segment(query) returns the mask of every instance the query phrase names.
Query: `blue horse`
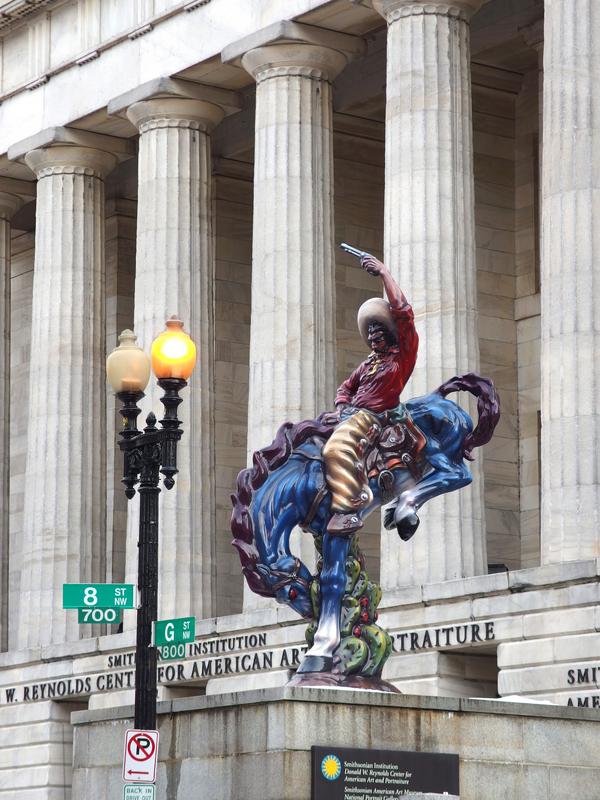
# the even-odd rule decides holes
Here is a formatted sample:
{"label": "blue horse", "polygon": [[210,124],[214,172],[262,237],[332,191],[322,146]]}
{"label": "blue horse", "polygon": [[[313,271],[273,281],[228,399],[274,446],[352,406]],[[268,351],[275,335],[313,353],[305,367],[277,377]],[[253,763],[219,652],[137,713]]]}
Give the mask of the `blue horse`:
{"label": "blue horse", "polygon": [[[336,414],[326,413],[317,419],[281,425],[273,444],[254,454],[252,468],[243,470],[238,477],[236,493],[232,495],[233,508],[231,526],[246,580],[253,591],[290,606],[305,618],[313,618],[310,587],[313,577],[308,569],[290,550],[290,535],[296,525],[315,535],[323,535],[320,612],[313,644],[304,657],[298,672],[331,672],[334,652],[340,641],[341,602],[346,582],[345,565],[353,537],[329,534],[326,529],[330,516],[331,498],[326,482],[322,449],[338,422]],[[383,522],[387,529],[395,528],[405,541],[413,535],[419,523],[417,512],[424,503],[436,496],[468,485],[472,479],[468,463],[473,449],[489,442],[499,418],[499,401],[491,380],[470,373],[451,379],[427,396],[410,400],[398,409],[398,415],[408,414],[426,441],[419,455],[421,468],[419,480],[402,464],[400,451],[397,467],[390,469],[393,480],[388,483],[384,498],[376,476],[369,481],[373,497],[371,504],[358,513],[362,520],[377,508],[389,502]],[[462,389],[477,397],[479,418],[475,430],[470,416],[445,395]]]}

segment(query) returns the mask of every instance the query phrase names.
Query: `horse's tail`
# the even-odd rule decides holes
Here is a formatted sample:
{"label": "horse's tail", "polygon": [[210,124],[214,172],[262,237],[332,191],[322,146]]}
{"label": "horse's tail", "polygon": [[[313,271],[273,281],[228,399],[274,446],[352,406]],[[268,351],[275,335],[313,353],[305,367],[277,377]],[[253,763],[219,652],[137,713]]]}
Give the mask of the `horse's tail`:
{"label": "horse's tail", "polygon": [[443,397],[452,392],[459,391],[466,391],[477,397],[478,421],[473,431],[466,436],[463,445],[463,458],[473,461],[472,450],[476,447],[480,447],[489,442],[500,418],[500,402],[492,380],[481,376],[475,373],[468,373],[463,375],[454,377],[442,384],[436,391]]}
{"label": "horse's tail", "polygon": [[331,421],[331,414],[326,413],[314,420],[308,420],[295,424],[288,422],[281,425],[271,445],[255,452],[252,459],[253,466],[240,472],[237,479],[236,492],[230,496],[233,507],[230,525],[234,537],[231,544],[238,550],[244,576],[249,586],[254,592],[267,597],[275,597],[275,592],[257,568],[260,558],[255,542],[252,517],[250,507],[254,492],[262,486],[271,472],[285,464],[294,450],[314,435],[327,440],[334,429],[336,423]]}

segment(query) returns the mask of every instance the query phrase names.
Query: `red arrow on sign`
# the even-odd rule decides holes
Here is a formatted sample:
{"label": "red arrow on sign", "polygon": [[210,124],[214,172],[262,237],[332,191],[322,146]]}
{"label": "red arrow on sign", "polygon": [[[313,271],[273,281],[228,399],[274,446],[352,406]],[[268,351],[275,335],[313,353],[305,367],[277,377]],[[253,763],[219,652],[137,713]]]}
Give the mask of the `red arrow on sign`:
{"label": "red arrow on sign", "polygon": [[128,773],[130,775],[146,775],[151,774],[147,771],[137,771],[129,770]]}

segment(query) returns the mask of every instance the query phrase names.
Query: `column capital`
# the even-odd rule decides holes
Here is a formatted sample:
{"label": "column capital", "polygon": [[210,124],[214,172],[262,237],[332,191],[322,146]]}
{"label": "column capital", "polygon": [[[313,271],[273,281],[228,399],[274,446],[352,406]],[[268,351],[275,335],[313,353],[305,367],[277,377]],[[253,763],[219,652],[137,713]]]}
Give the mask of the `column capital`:
{"label": "column capital", "polygon": [[[70,158],[75,159],[71,166],[84,167],[91,169],[104,170],[103,164],[110,165],[108,171],[112,170],[117,163],[128,159],[135,155],[136,151],[135,143],[123,138],[66,127],[53,127],[44,130],[13,145],[8,150],[8,158],[12,161],[20,161],[26,164],[35,172],[28,160],[28,154],[37,151],[53,151],[52,159],[56,160],[55,166],[59,167],[59,152],[67,156],[67,151],[71,150]],[[96,167],[86,164],[86,153],[78,151],[91,151],[88,155],[92,163],[96,157],[92,153],[99,152],[105,155],[99,159]],[[37,164],[41,156],[35,156],[33,161]],[[61,166],[69,167],[68,158]]]}
{"label": "column capital", "polygon": [[467,21],[478,11],[484,0],[373,0],[373,8],[384,17],[389,24],[403,17],[422,15],[439,15],[457,18]]}
{"label": "column capital", "polygon": [[221,122],[225,114],[224,108],[210,102],[194,99],[187,99],[179,97],[167,97],[163,96],[136,102],[129,106],[126,113],[127,117],[140,133],[157,128],[184,128],[208,132]]}
{"label": "column capital", "polygon": [[93,176],[103,179],[117,165],[117,158],[114,154],[93,148],[71,145],[53,145],[48,147],[31,150],[25,154],[24,161],[35,174],[38,179],[56,174],[80,174]]}
{"label": "column capital", "polygon": [[[166,77],[160,77],[139,86],[132,90],[114,98],[108,104],[108,115],[128,118],[137,129],[151,123],[155,127],[190,127],[202,130],[210,130],[226,116],[238,112],[242,107],[242,100],[237,92],[213,86],[204,85],[181,79]],[[163,124],[158,124],[158,120],[164,120]],[[177,125],[178,120],[183,124]]]}
{"label": "column capital", "polygon": [[258,81],[278,75],[290,75],[294,74],[333,80],[349,61],[363,54],[366,48],[364,40],[360,37],[328,30],[310,25],[283,20],[258,31],[230,45],[223,50],[221,56],[223,62],[241,66]]}
{"label": "column capital", "polygon": [[346,55],[336,50],[321,46],[302,43],[282,43],[263,46],[250,50],[244,54],[241,60],[242,67],[254,77],[257,82],[273,77],[290,75],[296,75],[311,78],[318,78],[331,81],[344,69],[347,63]]}

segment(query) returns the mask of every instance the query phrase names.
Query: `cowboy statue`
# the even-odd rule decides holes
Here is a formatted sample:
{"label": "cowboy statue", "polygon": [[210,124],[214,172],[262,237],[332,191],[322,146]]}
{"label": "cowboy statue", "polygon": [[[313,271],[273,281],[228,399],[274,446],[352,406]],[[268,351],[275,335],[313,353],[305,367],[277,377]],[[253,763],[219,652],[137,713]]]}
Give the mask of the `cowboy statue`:
{"label": "cowboy statue", "polygon": [[[378,259],[368,253],[361,256],[361,266],[369,273],[382,279],[388,301],[381,298],[372,298],[363,303],[358,312],[358,327],[363,339],[371,349],[371,354],[338,389],[334,402],[341,422],[323,449],[327,481],[332,497],[331,508],[333,513],[327,525],[327,531],[332,534],[350,534],[362,527],[363,523],[356,511],[368,507],[373,498],[369,485],[364,456],[387,424],[394,420],[401,422],[408,420],[400,410],[400,395],[414,369],[418,347],[418,335],[415,328],[413,310],[389,271]],[[384,483],[393,479],[388,469],[380,482],[384,491],[391,489]],[[420,437],[415,430],[415,445],[420,444]],[[404,460],[411,455],[407,452]]]}
{"label": "cowboy statue", "polygon": [[[405,541],[417,530],[419,509],[433,497],[468,486],[472,479],[468,464],[474,449],[489,442],[499,419],[499,403],[492,381],[473,373],[454,376],[427,395],[401,402],[399,398],[414,368],[419,344],[412,308],[387,268],[374,256],[344,244],[343,249],[359,258],[363,269],[382,280],[387,300],[376,297],[365,302],[358,311],[358,328],[371,353],[339,388],[335,397],[336,412],[323,412],[317,419],[282,423],[273,442],[254,453],[252,466],[240,472],[232,502],[231,529],[247,583],[254,592],[286,604],[311,622],[306,631],[308,648],[291,683],[298,685],[329,685],[394,691],[380,676],[392,646],[390,635],[377,624],[381,588],[369,578],[357,536],[368,514],[385,505],[384,527],[396,530]],[[312,536],[319,556],[315,575],[291,549],[290,536],[296,526]],[[477,397],[478,423],[446,395],[463,390]]]}

